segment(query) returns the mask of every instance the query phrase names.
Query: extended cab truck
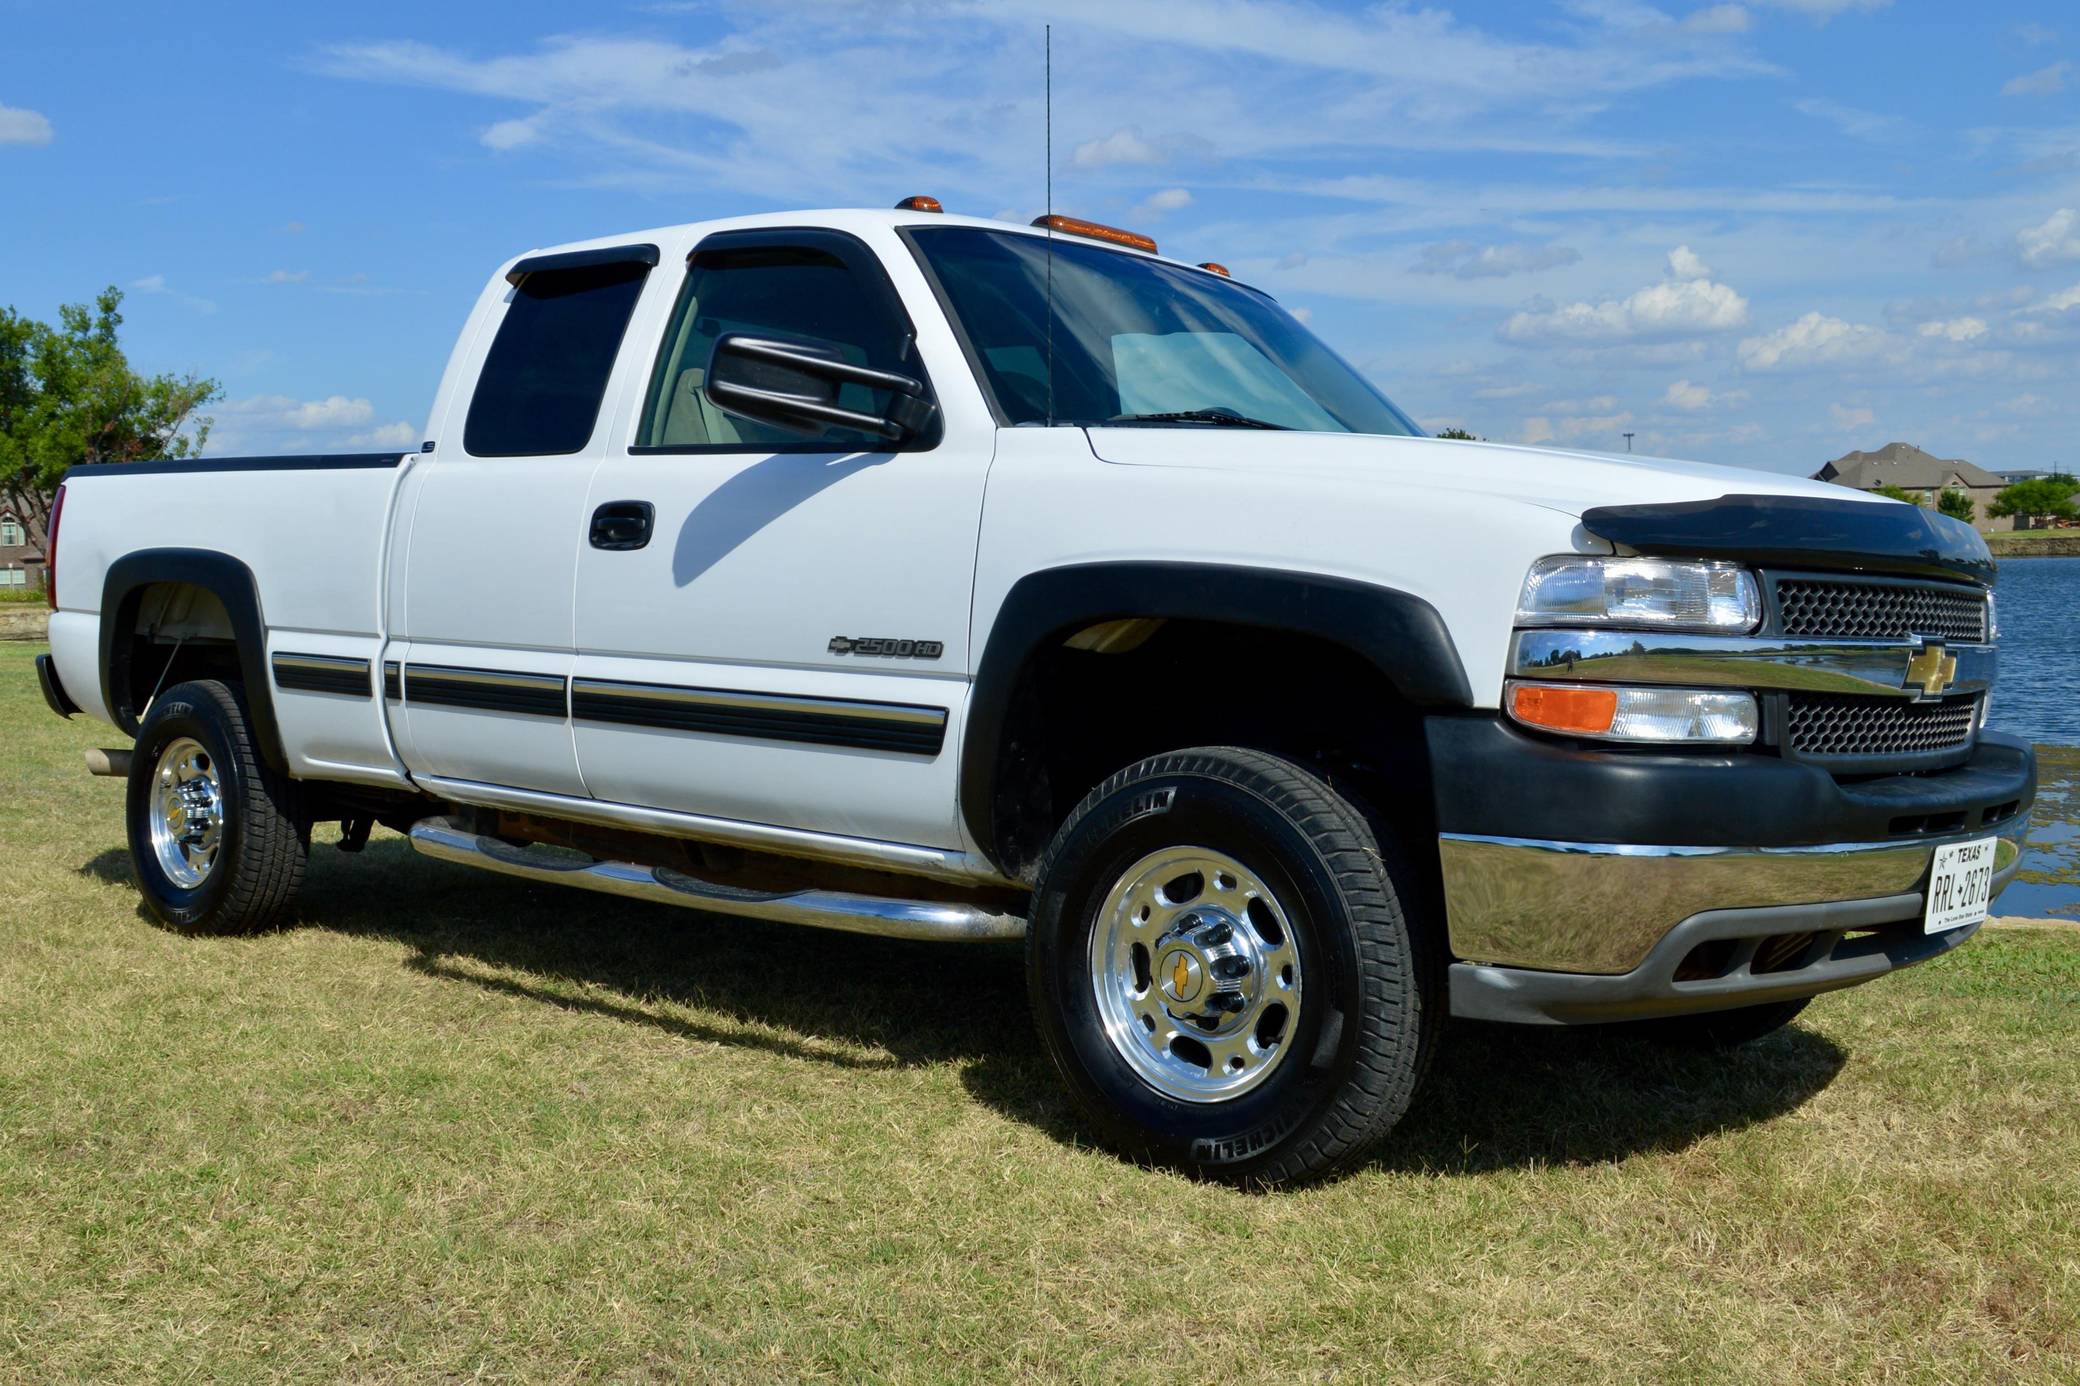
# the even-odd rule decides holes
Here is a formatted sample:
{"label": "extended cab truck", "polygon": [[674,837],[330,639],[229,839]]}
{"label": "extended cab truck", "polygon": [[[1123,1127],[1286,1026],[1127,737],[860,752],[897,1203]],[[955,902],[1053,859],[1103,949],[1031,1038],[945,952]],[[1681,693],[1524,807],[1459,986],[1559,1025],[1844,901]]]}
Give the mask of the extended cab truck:
{"label": "extended cab truck", "polygon": [[164,462],[75,469],[54,516],[52,652],[38,669],[53,710],[105,719],[127,734],[129,846],[148,906],[176,927],[246,930],[278,918],[300,879],[313,821],[338,821],[350,849],[382,822],[435,858],[642,899],[913,939],[1024,938],[1040,1037],[1091,1122],[1125,1150],[1224,1178],[1275,1183],[1347,1164],[1395,1126],[1453,1016],[1533,1024],[1622,1023],[1681,1042],[1731,1044],[1781,1026],[1813,997],[1958,947],[2014,872],[2035,780],[2030,748],[1984,728],[1995,672],[1992,562],[1971,528],[1921,509],[1767,473],[1431,439],[1266,295],[1128,235],[1065,220],[1028,228],[911,206],[686,225],[524,255],[494,274],[463,329],[414,453]]}

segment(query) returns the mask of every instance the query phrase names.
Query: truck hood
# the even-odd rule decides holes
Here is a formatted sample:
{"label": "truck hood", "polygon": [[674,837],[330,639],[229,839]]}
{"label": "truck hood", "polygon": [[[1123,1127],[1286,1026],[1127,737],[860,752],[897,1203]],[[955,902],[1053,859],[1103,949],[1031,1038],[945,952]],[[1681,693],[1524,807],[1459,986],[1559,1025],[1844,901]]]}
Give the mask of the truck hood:
{"label": "truck hood", "polygon": [[1633,457],[1501,444],[1329,433],[1279,432],[1224,428],[1125,427],[1087,429],[1094,453],[1107,462],[1138,466],[1174,466],[1378,485],[1402,493],[1414,488],[1508,498],[1577,517],[1593,507],[1710,500],[1725,495],[1808,497],[1887,504],[1846,487],[1771,472],[1642,456]]}

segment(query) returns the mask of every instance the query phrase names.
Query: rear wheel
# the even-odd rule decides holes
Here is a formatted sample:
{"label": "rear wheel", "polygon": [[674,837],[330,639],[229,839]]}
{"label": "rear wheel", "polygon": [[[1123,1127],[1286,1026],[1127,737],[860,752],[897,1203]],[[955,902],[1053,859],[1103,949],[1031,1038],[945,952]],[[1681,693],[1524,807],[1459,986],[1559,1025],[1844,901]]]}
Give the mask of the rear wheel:
{"label": "rear wheel", "polygon": [[127,795],[128,836],[133,868],[148,909],[165,923],[188,931],[252,932],[276,921],[300,884],[308,853],[308,829],[295,783],[264,764],[254,743],[250,722],[239,696],[221,681],[205,680],[176,685],[152,701],[134,748]]}
{"label": "rear wheel", "polygon": [[1112,1144],[1137,1157],[1232,1181],[1270,1184],[1325,1174],[1362,1157],[1403,1116],[1426,1066],[1442,1016],[1417,921],[1404,911],[1423,894],[1391,843],[1381,844],[1364,815],[1323,781],[1292,763],[1259,752],[1213,747],[1146,759],[1104,782],[1069,816],[1042,861],[1029,934],[1029,986],[1041,1037],[1083,1112]]}

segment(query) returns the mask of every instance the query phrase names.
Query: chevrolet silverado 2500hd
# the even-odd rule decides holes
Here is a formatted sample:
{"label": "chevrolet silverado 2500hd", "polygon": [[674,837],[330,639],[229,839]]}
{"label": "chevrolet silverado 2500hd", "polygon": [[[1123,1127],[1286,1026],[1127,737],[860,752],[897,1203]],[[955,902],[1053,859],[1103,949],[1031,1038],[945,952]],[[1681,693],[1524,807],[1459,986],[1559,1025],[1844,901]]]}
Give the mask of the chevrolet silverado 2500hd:
{"label": "chevrolet silverado 2500hd", "polygon": [[2030,748],[1984,727],[1996,666],[1991,557],[1970,527],[1918,508],[1770,473],[1432,439],[1267,295],[1122,232],[1057,218],[1026,228],[911,205],[692,224],[525,254],[491,277],[453,348],[420,449],[402,454],[171,461],[74,469],[51,525],[55,615],[40,678],[52,709],[105,719],[127,734],[129,848],[148,907],[175,927],[249,930],[278,918],[300,882],[313,822],[337,822],[349,850],[380,822],[434,858],[648,901],[914,939],[1023,938],[1039,1036],[1090,1122],[1123,1149],[1210,1175],[1270,1184],[1350,1163],[1402,1117],[1451,1016],[1533,1024],[1618,1023],[1687,1043],[1735,1043],[1783,1025],[1811,998],[1958,947],[2014,872],[2035,781]]}

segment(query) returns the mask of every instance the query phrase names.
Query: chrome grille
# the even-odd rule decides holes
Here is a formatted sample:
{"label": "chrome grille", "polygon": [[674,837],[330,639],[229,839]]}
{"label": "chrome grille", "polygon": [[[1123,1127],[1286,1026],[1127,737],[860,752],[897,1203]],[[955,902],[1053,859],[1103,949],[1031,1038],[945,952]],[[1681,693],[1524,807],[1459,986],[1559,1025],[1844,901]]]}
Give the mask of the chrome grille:
{"label": "chrome grille", "polygon": [[1945,586],[1789,578],[1777,581],[1776,588],[1782,631],[1785,635],[1847,638],[1898,639],[1914,636],[1937,637],[1959,643],[1983,643],[1987,637],[1987,603],[1983,593],[1970,589]]}
{"label": "chrome grille", "polygon": [[1891,698],[1838,697],[1812,694],[1792,694],[1788,701],[1787,744],[1796,755],[1817,759],[1848,757],[1919,755],[1963,748],[1973,740],[1980,698],[1975,695],[1925,703]]}

